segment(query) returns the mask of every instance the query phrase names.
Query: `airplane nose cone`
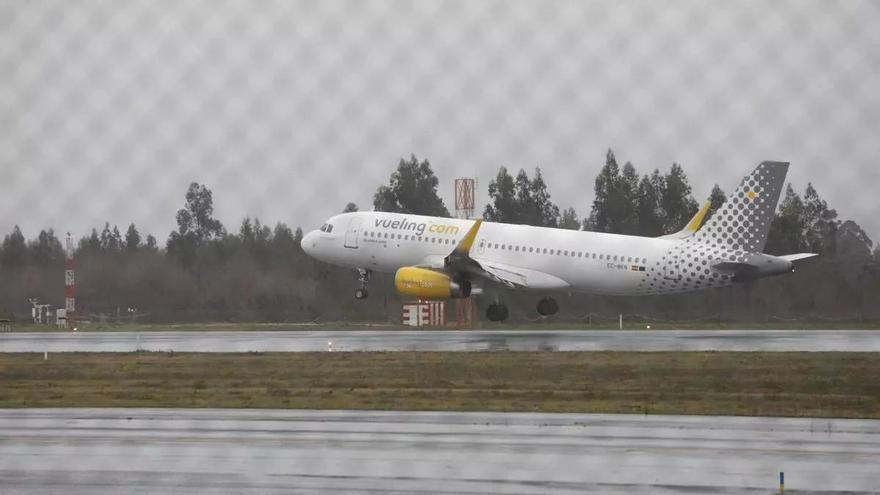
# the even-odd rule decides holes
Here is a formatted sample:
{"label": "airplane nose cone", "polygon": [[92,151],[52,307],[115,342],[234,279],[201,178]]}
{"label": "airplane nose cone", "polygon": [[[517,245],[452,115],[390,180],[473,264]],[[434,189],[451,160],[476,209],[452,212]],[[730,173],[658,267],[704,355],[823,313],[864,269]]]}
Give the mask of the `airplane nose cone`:
{"label": "airplane nose cone", "polygon": [[316,245],[318,237],[315,231],[311,231],[304,236],[301,240],[301,247],[306,254],[313,256],[316,249]]}

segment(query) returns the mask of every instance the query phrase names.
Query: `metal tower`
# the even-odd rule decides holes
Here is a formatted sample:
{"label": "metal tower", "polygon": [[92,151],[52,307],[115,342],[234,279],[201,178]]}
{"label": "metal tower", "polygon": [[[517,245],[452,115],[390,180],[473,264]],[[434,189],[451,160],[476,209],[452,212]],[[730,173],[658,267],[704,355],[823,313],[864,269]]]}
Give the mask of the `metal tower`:
{"label": "metal tower", "polygon": [[68,231],[66,241],[65,274],[65,303],[67,322],[68,328],[75,328],[75,322],[75,270],[74,249],[71,235]]}
{"label": "metal tower", "polygon": [[466,219],[473,218],[475,209],[475,179],[471,178],[460,178],[455,180],[455,203],[456,217]]}
{"label": "metal tower", "polygon": [[[475,208],[475,190],[476,180],[473,178],[459,178],[455,180],[455,214],[457,218],[465,219],[469,219],[474,216]],[[456,325],[460,328],[474,328],[476,308],[472,297],[456,300]]]}

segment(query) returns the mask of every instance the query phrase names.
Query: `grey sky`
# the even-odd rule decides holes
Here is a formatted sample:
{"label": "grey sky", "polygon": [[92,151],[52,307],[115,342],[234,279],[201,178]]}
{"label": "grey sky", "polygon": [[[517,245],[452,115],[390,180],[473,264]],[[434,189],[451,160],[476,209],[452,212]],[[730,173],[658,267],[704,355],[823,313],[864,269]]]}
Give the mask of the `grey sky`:
{"label": "grey sky", "polygon": [[589,212],[594,178],[609,147],[643,173],[678,162],[688,171],[698,201],[705,198],[716,181],[729,192],[741,176],[763,159],[791,160],[790,179],[801,192],[809,180],[839,213],[860,223],[876,241],[880,236],[878,208],[880,95],[880,2],[758,2],[554,2],[170,1],[4,1],[0,2],[0,234],[18,223],[29,238],[46,226],[81,236],[106,220],[123,228],[132,221],[164,242],[189,181],[203,182],[214,192],[216,215],[233,232],[245,215],[311,229],[352,201],[369,210],[376,187],[385,183],[400,157],[413,153],[432,162],[448,207],[452,209],[452,180],[459,176],[479,177],[479,212],[486,200],[485,188],[501,164],[511,169],[542,167],[553,198],[562,207],[574,206],[582,217]]}

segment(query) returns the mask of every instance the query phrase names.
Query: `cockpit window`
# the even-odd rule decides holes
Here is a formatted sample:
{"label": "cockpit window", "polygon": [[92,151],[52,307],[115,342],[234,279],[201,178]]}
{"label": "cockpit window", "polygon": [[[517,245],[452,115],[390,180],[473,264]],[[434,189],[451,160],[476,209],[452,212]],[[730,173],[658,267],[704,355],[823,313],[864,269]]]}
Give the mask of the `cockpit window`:
{"label": "cockpit window", "polygon": [[333,229],[333,225],[328,223],[326,231],[327,233],[331,233]]}
{"label": "cockpit window", "polygon": [[323,232],[329,233],[332,232],[333,226],[330,224],[323,224],[319,230]]}

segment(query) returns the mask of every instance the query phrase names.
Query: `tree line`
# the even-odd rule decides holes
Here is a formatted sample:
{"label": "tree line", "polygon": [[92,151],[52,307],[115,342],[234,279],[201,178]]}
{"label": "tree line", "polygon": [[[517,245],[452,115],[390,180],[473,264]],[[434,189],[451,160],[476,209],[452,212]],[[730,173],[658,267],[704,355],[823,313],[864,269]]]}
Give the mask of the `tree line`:
{"label": "tree line", "polygon": [[[214,217],[212,192],[203,184],[191,183],[175,216],[177,227],[168,236],[164,246],[132,224],[123,232],[108,223],[77,240],[76,247],[78,312],[85,317],[116,314],[120,308],[133,308],[148,321],[228,321],[397,320],[400,300],[393,290],[393,276],[378,274],[372,283],[370,300],[355,302],[350,294],[357,285],[352,271],[314,261],[300,250],[301,230],[280,222],[270,226],[257,218],[244,218],[232,232]],[[879,318],[877,302],[880,297],[880,251],[854,220],[841,220],[810,183],[801,195],[789,183],[773,221],[765,251],[772,254],[816,252],[822,256],[793,275],[735,287],[681,295],[631,298],[579,295],[563,296],[561,319],[577,320],[592,314],[633,313],[659,319],[763,319],[772,317]],[[594,181],[594,198],[580,219],[575,207],[558,208],[539,167],[530,174],[522,168],[514,175],[503,165],[488,186],[489,199],[482,216],[489,221],[658,237],[681,229],[699,207],[683,167],[675,162],[665,171],[656,169],[641,175],[630,161],[621,166],[610,149]],[[17,225],[0,246],[0,317],[25,318],[29,313],[28,296],[59,304],[63,301],[64,247],[52,229],[41,230],[35,238],[27,241]],[[378,186],[373,198],[373,210],[449,217],[450,213],[438,192],[439,182],[429,161],[412,156],[400,160],[386,184]],[[711,193],[712,212],[725,201],[725,192],[716,184]],[[519,308],[533,308],[528,294],[509,294]],[[529,309],[520,309],[513,317],[533,318]],[[358,205],[349,202],[340,211],[358,211]]]}

